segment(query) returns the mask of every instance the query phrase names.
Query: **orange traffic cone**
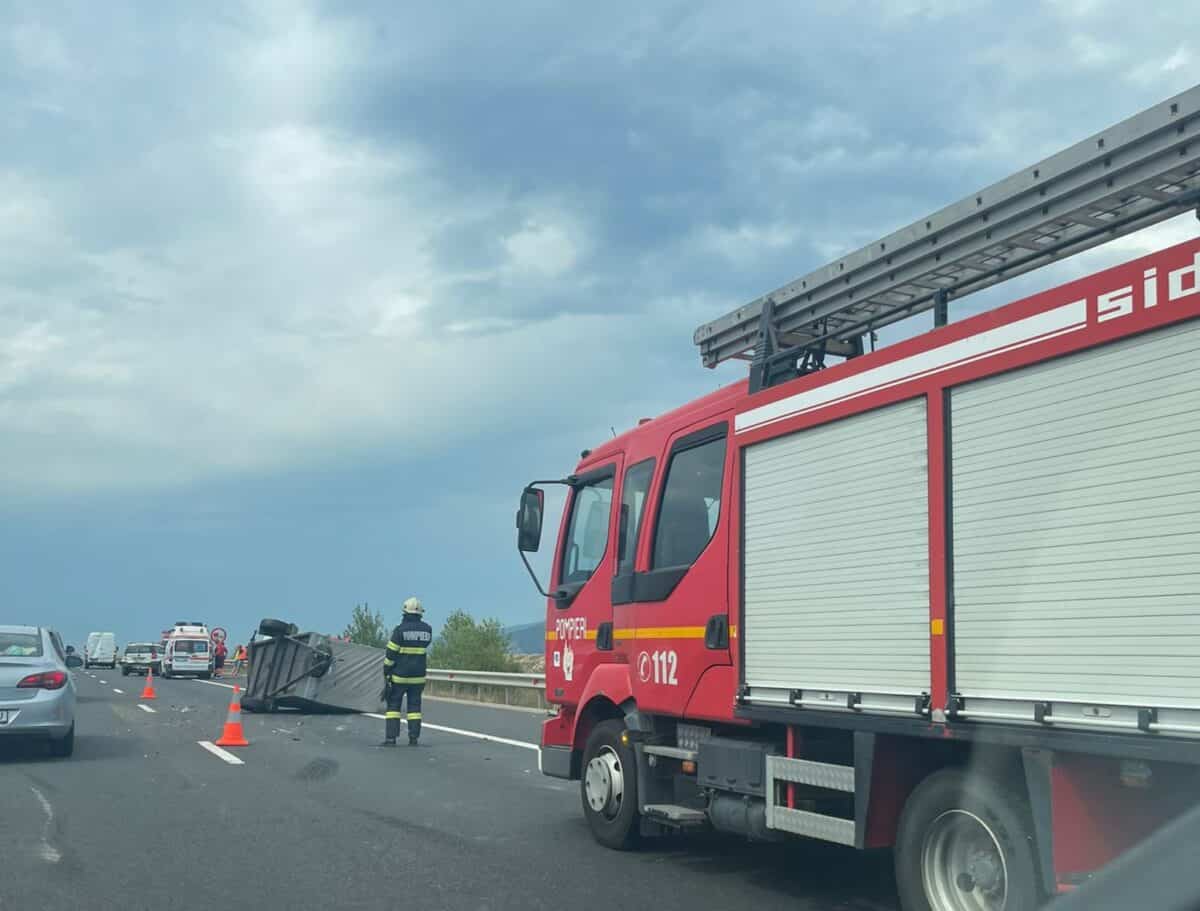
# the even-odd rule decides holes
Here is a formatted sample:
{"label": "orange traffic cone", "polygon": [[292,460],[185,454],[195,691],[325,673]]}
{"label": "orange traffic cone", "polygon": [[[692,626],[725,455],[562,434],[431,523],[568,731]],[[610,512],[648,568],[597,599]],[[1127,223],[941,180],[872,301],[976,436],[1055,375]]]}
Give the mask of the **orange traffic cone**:
{"label": "orange traffic cone", "polygon": [[249,746],[244,734],[241,719],[240,696],[240,688],[235,684],[233,698],[229,706],[227,718],[220,739],[216,740],[215,744],[222,747],[237,746]]}
{"label": "orange traffic cone", "polygon": [[139,699],[152,700],[158,698],[153,687],[153,682],[152,671],[148,666],[146,674],[146,681]]}

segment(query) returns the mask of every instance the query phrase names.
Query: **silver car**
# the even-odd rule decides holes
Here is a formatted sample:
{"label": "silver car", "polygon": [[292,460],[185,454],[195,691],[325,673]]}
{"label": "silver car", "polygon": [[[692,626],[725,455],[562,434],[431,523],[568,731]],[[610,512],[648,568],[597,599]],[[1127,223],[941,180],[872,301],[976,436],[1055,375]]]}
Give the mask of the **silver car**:
{"label": "silver car", "polygon": [[52,755],[66,757],[72,755],[74,744],[76,695],[75,683],[69,668],[62,642],[56,633],[42,627],[0,625],[0,741],[17,736],[48,739]]}

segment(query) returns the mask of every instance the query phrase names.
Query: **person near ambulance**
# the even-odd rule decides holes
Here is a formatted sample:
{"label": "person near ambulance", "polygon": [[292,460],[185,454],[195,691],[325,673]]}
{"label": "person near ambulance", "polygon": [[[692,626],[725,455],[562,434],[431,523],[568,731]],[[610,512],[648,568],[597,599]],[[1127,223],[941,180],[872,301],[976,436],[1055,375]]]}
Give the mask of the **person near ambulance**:
{"label": "person near ambulance", "polygon": [[[409,745],[416,745],[419,739],[422,719],[421,700],[426,671],[426,654],[432,640],[432,628],[422,620],[424,609],[419,599],[411,597],[404,602],[402,622],[394,628],[386,647],[384,665],[386,711],[385,718],[385,739],[380,746],[395,746],[402,718],[407,721]],[[407,715],[403,712],[406,701]]]}

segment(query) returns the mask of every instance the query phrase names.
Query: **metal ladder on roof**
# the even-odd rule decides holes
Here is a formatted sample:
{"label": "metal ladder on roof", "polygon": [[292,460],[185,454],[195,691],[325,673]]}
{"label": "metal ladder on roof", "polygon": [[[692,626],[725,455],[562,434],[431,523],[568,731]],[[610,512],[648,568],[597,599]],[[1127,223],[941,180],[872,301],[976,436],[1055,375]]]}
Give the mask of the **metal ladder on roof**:
{"label": "metal ladder on roof", "polygon": [[712,367],[732,358],[751,360],[751,392],[823,367],[826,355],[852,357],[863,353],[865,342],[879,328],[933,308],[936,326],[946,323],[948,302],[1169,218],[1195,206],[1200,217],[1200,88],[1199,84],[1015,174],[830,263],[699,328],[693,334],[705,366]]}

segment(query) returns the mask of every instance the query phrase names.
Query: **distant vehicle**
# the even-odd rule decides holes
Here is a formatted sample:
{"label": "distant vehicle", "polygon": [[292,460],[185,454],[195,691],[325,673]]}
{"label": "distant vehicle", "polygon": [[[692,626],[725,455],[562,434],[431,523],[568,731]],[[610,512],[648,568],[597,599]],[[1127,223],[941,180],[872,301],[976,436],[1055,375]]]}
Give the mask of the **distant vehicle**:
{"label": "distant vehicle", "polygon": [[203,623],[178,621],[166,638],[166,649],[162,658],[161,676],[165,678],[182,675],[194,675],[204,679],[211,678],[213,670],[213,651],[209,629]]}
{"label": "distant vehicle", "polygon": [[115,636],[112,632],[91,632],[88,637],[83,667],[102,666],[113,669],[117,668],[117,648]]}
{"label": "distant vehicle", "polygon": [[128,676],[132,673],[144,674],[150,669],[158,666],[160,659],[159,647],[153,643],[145,642],[141,643],[131,643],[126,646],[121,661],[121,671],[123,676]]}
{"label": "distant vehicle", "polygon": [[69,672],[65,650],[58,634],[40,626],[0,626],[0,739],[11,737],[28,737],[48,740],[52,756],[67,757],[72,755],[74,744],[76,692],[73,677]]}

